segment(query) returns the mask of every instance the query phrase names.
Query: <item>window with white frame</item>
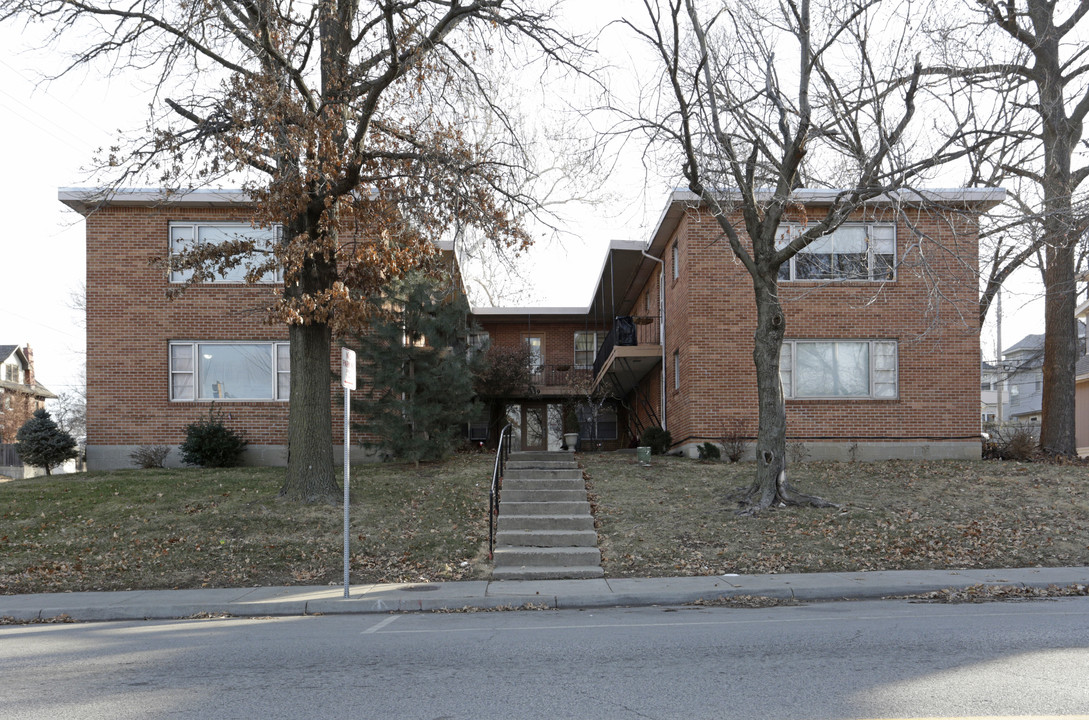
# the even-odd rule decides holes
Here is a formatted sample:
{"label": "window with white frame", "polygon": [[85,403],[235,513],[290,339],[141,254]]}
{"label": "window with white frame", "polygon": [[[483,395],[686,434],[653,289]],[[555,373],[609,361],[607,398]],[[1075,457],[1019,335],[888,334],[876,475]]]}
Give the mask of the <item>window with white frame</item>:
{"label": "window with white frame", "polygon": [[20,365],[13,363],[6,363],[4,366],[4,372],[3,379],[9,382],[18,383],[22,383],[22,374]]}
{"label": "window with white frame", "polygon": [[[170,251],[172,255],[207,244],[217,245],[228,241],[252,241],[256,248],[251,260],[244,260],[237,266],[218,275],[210,282],[225,283],[243,283],[247,272],[250,268],[265,261],[267,253],[271,251],[281,236],[281,228],[277,226],[272,228],[259,228],[243,223],[188,223],[178,222],[170,224]],[[171,270],[170,281],[174,283],[186,282],[192,272],[188,270]],[[278,269],[261,278],[261,282],[273,283],[282,281],[282,272]]]}
{"label": "window with white frame", "polygon": [[672,246],[671,256],[672,264],[672,277],[674,281],[679,278],[679,242],[674,242]]}
{"label": "window with white frame", "polygon": [[680,374],[679,349],[673,352],[673,379],[674,381],[673,386],[676,391],[680,388]]}
{"label": "window with white frame", "polygon": [[785,398],[860,398],[893,399],[898,397],[897,341],[881,340],[784,340],[780,357],[780,374]]}
{"label": "window with white frame", "polygon": [[290,355],[288,342],[171,342],[169,346],[170,366],[170,398],[175,401],[232,400],[288,400],[290,389]]}
{"label": "window with white frame", "polygon": [[530,369],[532,373],[540,373],[543,368],[543,342],[541,337],[531,336],[526,336],[523,338],[529,352],[529,357]]}
{"label": "window with white frame", "polygon": [[[836,229],[833,233],[818,238],[781,266],[779,280],[850,280],[879,281],[894,280],[896,252],[895,224],[847,224]],[[786,224],[780,226],[777,241],[777,248],[782,249],[806,229],[802,226]]]}
{"label": "window with white frame", "polygon": [[574,364],[576,368],[584,369],[592,367],[598,353],[605,340],[607,333],[603,331],[574,332]]}

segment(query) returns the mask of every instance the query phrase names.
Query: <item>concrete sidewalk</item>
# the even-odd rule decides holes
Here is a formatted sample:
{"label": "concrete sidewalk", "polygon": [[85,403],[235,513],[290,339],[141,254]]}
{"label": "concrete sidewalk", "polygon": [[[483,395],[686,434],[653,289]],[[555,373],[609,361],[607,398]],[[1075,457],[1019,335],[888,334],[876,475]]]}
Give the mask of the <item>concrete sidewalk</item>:
{"label": "concrete sidewalk", "polygon": [[562,609],[631,606],[677,605],[745,595],[815,601],[873,599],[968,587],[979,584],[1039,587],[1089,584],[1089,567],[935,571],[897,571],[657,578],[513,581],[468,581],[437,583],[360,585],[351,587],[351,598],[343,598],[343,586],[326,586],[62,593],[25,595],[0,595],[0,615],[26,621],[66,615],[78,621],[102,621],[180,618],[221,613],[242,617],[332,614],[408,612],[532,607]]}

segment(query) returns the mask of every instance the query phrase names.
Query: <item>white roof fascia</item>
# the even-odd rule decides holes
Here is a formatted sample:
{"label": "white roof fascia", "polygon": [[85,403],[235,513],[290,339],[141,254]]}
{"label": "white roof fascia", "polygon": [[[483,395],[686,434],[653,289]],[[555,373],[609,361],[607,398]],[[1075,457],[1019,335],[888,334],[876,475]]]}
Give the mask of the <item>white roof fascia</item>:
{"label": "white roof fascia", "polygon": [[[997,205],[1004,201],[1006,196],[1005,188],[942,188],[915,190],[908,189],[880,195],[864,202],[863,206],[887,204],[928,202],[932,203]],[[674,232],[685,207],[697,207],[701,204],[699,196],[687,189],[676,188],[670,192],[665,206],[645,245],[647,252],[660,241],[664,243]],[[837,189],[802,188],[792,192],[791,199],[802,204],[813,204],[830,203],[846,191]],[[769,201],[775,193],[772,189],[754,191],[757,201]],[[737,199],[739,191],[728,189],[720,193],[725,200]]]}
{"label": "white roof fascia", "polygon": [[119,189],[97,188],[59,188],[58,193],[59,201],[81,214],[86,215],[98,207],[107,205],[152,206],[161,205],[190,206],[241,205],[251,203],[252,199],[247,192],[239,189],[214,189],[206,188],[187,190],[169,190],[154,188],[125,188]]}
{"label": "white roof fascia", "polygon": [[532,315],[582,315],[588,312],[589,307],[535,307],[531,306],[511,307],[499,307],[486,306],[482,307],[473,307],[471,311],[473,315],[498,317],[499,316]]}

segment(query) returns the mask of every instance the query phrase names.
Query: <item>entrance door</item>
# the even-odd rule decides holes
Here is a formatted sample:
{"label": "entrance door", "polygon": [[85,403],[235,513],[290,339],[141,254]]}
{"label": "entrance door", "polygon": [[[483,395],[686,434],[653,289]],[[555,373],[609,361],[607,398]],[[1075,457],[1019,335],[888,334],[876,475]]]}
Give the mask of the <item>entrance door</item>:
{"label": "entrance door", "polygon": [[523,405],[522,410],[523,415],[521,426],[522,430],[521,445],[523,450],[545,451],[548,446],[548,416],[546,403],[528,403]]}

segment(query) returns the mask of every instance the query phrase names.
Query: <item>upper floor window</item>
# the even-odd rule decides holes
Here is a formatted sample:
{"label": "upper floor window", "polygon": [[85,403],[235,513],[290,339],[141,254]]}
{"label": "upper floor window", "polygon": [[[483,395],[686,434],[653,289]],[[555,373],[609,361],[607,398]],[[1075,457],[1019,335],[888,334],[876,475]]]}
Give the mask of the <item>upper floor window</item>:
{"label": "upper floor window", "polygon": [[605,340],[607,333],[603,331],[587,331],[574,333],[574,366],[583,369],[592,367],[598,352]]}
{"label": "upper floor window", "polygon": [[170,367],[170,398],[176,401],[211,400],[288,400],[290,388],[290,356],[288,342],[173,342],[169,344]]}
{"label": "upper floor window", "polygon": [[3,379],[8,382],[18,383],[22,383],[21,369],[19,365],[14,363],[6,363],[3,367]]}
{"label": "upper floor window", "polygon": [[[838,228],[830,234],[819,238],[804,248],[780,268],[779,280],[853,280],[876,281],[894,280],[896,255],[895,226],[891,224],[848,224]],[[782,248],[804,230],[804,226],[785,224],[780,226],[777,247]]]}
{"label": "upper floor window", "polygon": [[672,266],[672,278],[675,280],[679,278],[679,242],[674,242],[672,246],[671,256]]}
{"label": "upper floor window", "polygon": [[[265,252],[270,251],[281,236],[281,230],[279,226],[271,228],[258,228],[242,223],[170,223],[170,249],[171,255],[206,244],[219,244],[231,241],[252,241],[257,249],[252,261],[243,260],[238,266],[225,271],[210,282],[225,283],[245,283],[245,276],[250,267],[265,261]],[[171,270],[170,281],[176,283],[185,282],[189,277],[191,270]],[[278,269],[261,278],[261,282],[273,283],[282,281],[282,272]]]}
{"label": "upper floor window", "polygon": [[529,356],[530,369],[532,373],[538,373],[542,370],[544,358],[543,345],[542,337],[536,336],[524,336],[524,342],[528,348]]}
{"label": "upper floor window", "polygon": [[864,398],[895,399],[898,395],[897,341],[879,340],[785,340],[781,349],[780,374],[785,398]]}

